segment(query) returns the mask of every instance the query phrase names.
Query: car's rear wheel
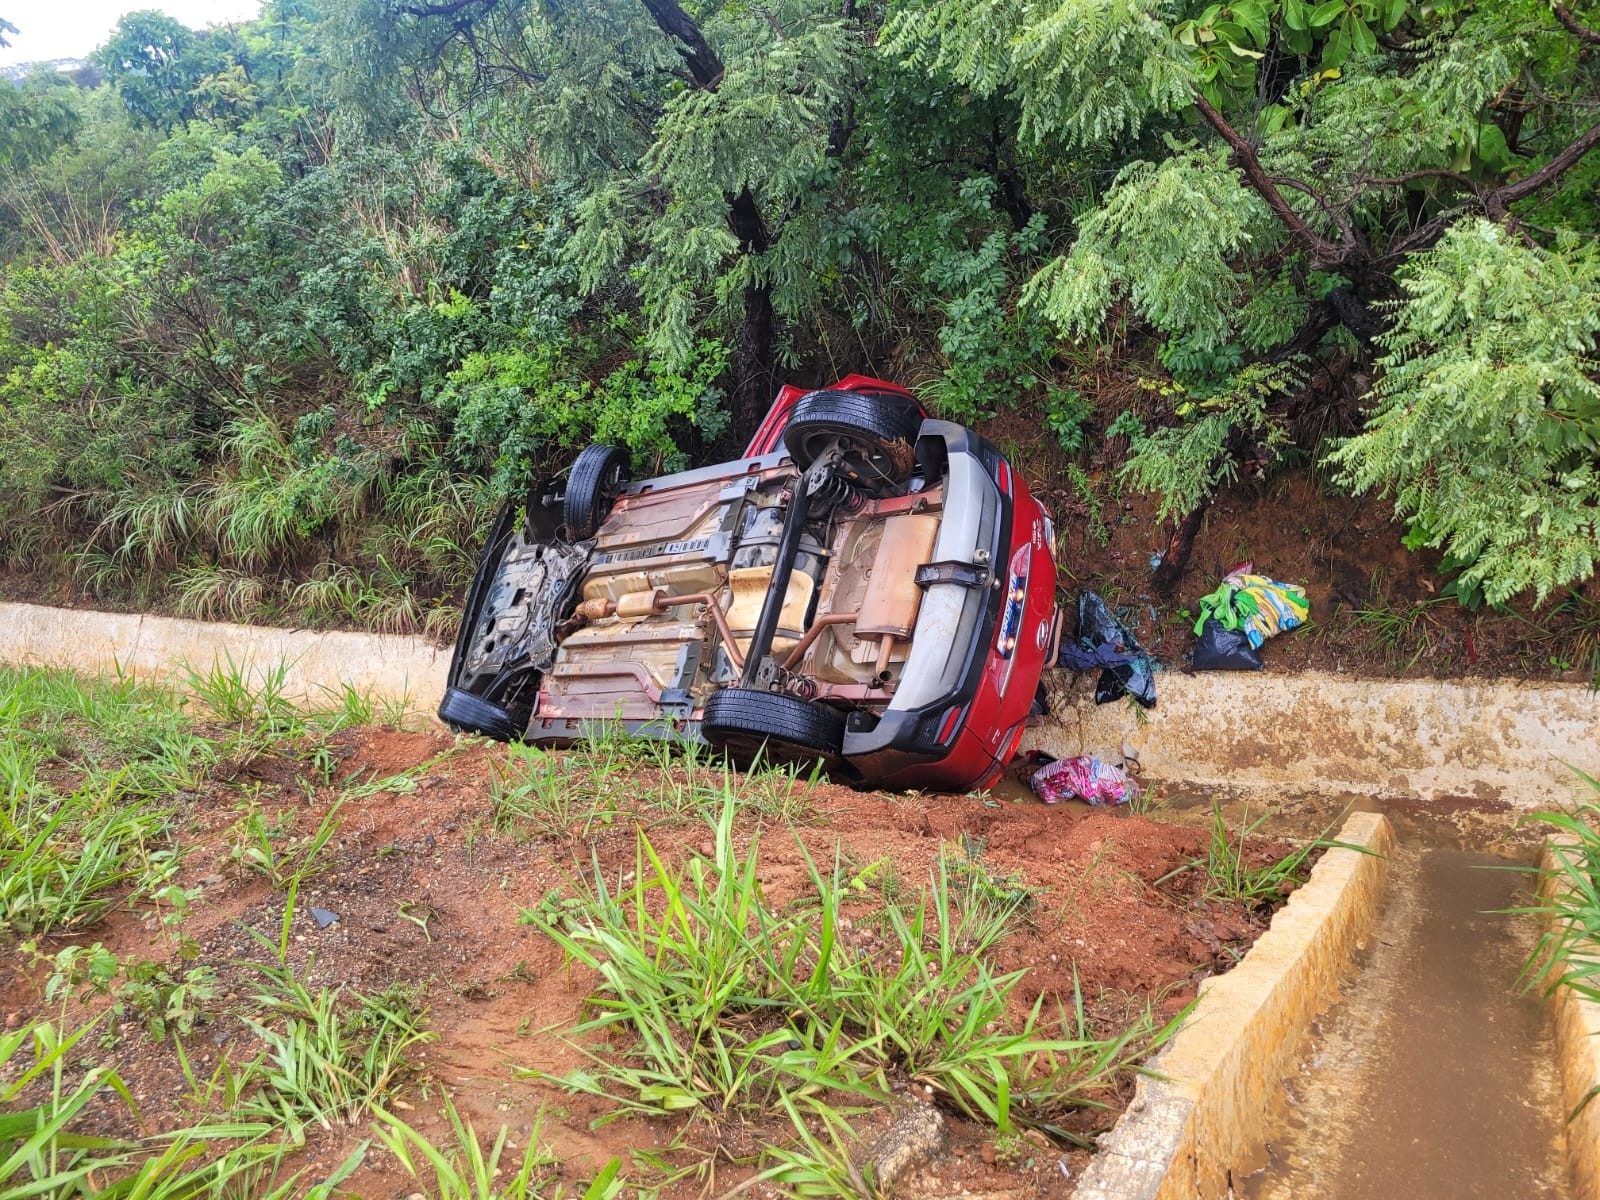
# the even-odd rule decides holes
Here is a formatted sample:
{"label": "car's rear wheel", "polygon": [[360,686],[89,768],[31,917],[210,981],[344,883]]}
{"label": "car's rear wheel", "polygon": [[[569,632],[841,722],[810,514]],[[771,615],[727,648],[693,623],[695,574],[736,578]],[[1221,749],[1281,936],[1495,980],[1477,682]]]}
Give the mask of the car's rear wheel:
{"label": "car's rear wheel", "polygon": [[701,729],[706,740],[729,755],[748,760],[760,756],[764,762],[777,763],[838,755],[843,743],[845,719],[842,713],[824,704],[802,700],[789,695],[750,688],[730,687],[714,693],[706,700]]}
{"label": "car's rear wheel", "polygon": [[521,738],[526,731],[528,715],[515,712],[455,687],[448,687],[438,710],[439,718],[456,731],[480,735],[501,741],[512,741]]}
{"label": "car's rear wheel", "polygon": [[595,536],[609,514],[629,476],[627,453],[617,446],[592,445],[582,451],[571,468],[563,500],[563,522],[572,541],[581,541]]}
{"label": "car's rear wheel", "polygon": [[794,462],[805,471],[835,443],[842,449],[842,470],[864,491],[875,498],[888,495],[910,478],[915,468],[914,448],[923,417],[912,399],[888,395],[826,390],[809,393],[797,402],[784,432],[784,442]]}

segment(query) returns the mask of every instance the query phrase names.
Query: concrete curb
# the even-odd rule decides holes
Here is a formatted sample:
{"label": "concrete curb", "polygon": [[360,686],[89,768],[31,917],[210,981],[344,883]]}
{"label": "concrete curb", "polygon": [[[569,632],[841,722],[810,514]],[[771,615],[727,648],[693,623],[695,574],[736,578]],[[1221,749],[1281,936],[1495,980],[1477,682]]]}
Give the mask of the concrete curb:
{"label": "concrete curb", "polygon": [[[1600,1085],[1600,1004],[1578,995],[1569,988],[1558,986],[1545,997],[1554,1029],[1564,1119],[1583,1103],[1583,1109],[1565,1127],[1565,1144],[1569,1176],[1576,1200],[1600,1200],[1600,1097],[1584,1105],[1585,1098]],[[1571,843],[1559,838],[1546,841],[1540,866],[1547,872],[1540,881],[1539,903],[1548,903],[1561,885],[1556,854]],[[1551,916],[1552,932],[1560,918]]]}
{"label": "concrete curb", "polygon": [[[1365,795],[1465,799],[1530,807],[1571,800],[1573,775],[1562,763],[1584,759],[1600,739],[1600,696],[1579,685],[1509,681],[1370,680],[1315,673],[1291,675],[1163,672],[1158,678],[1159,704],[1147,714],[1122,703],[1095,706],[1087,689],[1064,672],[1052,672],[1050,713],[1023,743],[1062,757],[1083,753],[1118,756],[1125,748],[1137,756],[1146,776],[1205,787],[1294,789],[1315,778],[1321,790]],[[418,716],[431,713],[442,694],[451,651],[418,637],[266,628],[0,602],[0,662],[60,667],[94,675],[125,671],[157,681],[183,683],[186,665],[203,670],[228,656],[257,675],[288,663],[287,686],[296,699],[320,700],[349,686]]]}
{"label": "concrete curb", "polygon": [[64,668],[87,675],[129,674],[155,682],[182,686],[190,668],[202,673],[230,661],[258,685],[266,673],[285,667],[284,692],[287,700],[316,703],[338,698],[345,687],[404,712],[414,722],[430,718],[442,695],[451,653],[420,638],[350,632],[324,632],[203,622],[144,615],[72,610],[17,603],[0,603],[0,662],[23,666]]}
{"label": "concrete curb", "polygon": [[1126,746],[1150,777],[1206,787],[1296,789],[1314,778],[1322,791],[1385,797],[1451,798],[1531,807],[1571,801],[1574,777],[1564,763],[1586,761],[1600,740],[1600,695],[1580,684],[1508,680],[1366,679],[1316,672],[1290,674],[1168,671],[1156,675],[1158,702],[1153,711],[1133,710],[1128,703],[1093,704],[1091,675],[1074,680],[1066,671],[1050,682],[1050,712],[1024,743],[1060,757],[1082,754],[1119,755]]}
{"label": "concrete curb", "polygon": [[1359,813],[1350,816],[1336,839],[1362,849],[1330,849],[1236,968],[1203,984],[1197,1006],[1173,1040],[1149,1065],[1161,1076],[1141,1079],[1130,1107],[1107,1137],[1073,1195],[1075,1200],[1217,1200],[1231,1195],[1235,1170],[1264,1138],[1268,1095],[1286,1073],[1310,1023],[1333,998],[1356,949],[1377,919],[1394,836],[1381,814]]}

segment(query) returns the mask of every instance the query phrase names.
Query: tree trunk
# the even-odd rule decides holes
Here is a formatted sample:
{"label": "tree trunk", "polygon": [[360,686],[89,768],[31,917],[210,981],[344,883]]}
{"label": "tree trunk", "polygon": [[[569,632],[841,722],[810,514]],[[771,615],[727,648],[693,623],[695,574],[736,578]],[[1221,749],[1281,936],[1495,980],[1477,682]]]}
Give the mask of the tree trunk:
{"label": "tree trunk", "polygon": [[[742,443],[754,433],[771,404],[775,390],[775,321],[769,284],[752,280],[744,289],[745,312],[736,347],[733,366],[732,411],[733,433]],[[725,67],[696,23],[675,0],[640,0],[661,30],[677,41],[689,73],[698,86],[712,91],[720,85]],[[747,259],[766,253],[773,241],[752,190],[746,185],[739,193],[727,195],[728,221],[738,240],[741,255]]]}
{"label": "tree trunk", "polygon": [[746,443],[760,425],[773,400],[776,390],[774,354],[775,325],[769,289],[765,285],[749,284],[744,291],[745,313],[740,331],[734,366],[735,377],[732,400],[733,431],[741,444]]}
{"label": "tree trunk", "polygon": [[701,88],[715,88],[723,75],[723,63],[706,40],[702,31],[675,0],[640,0],[662,31],[679,42],[679,51],[692,78]]}
{"label": "tree trunk", "polygon": [[1032,218],[1033,211],[1027,199],[1024,186],[1013,155],[997,121],[992,126],[989,141],[989,170],[997,185],[999,203],[1010,219],[1016,232],[1021,232]]}
{"label": "tree trunk", "polygon": [[[744,288],[745,312],[735,356],[732,412],[734,433],[741,442],[753,435],[771,404],[776,390],[775,351],[775,321],[769,284],[753,279]],[[765,253],[770,248],[770,236],[758,205],[750,189],[746,187],[738,194],[729,198],[729,223],[739,242],[741,254],[750,257]]]}
{"label": "tree trunk", "polygon": [[1161,560],[1153,572],[1152,583],[1159,592],[1168,593],[1174,589],[1192,554],[1195,539],[1211,501],[1207,499],[1203,501],[1175,527]]}

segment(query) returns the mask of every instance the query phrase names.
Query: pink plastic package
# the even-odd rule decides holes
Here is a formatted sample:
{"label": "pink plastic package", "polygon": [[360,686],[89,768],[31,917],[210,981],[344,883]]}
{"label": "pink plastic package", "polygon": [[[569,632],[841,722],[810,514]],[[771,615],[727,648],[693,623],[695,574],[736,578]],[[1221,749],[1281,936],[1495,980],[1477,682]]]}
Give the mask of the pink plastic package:
{"label": "pink plastic package", "polygon": [[1112,805],[1124,803],[1137,794],[1137,787],[1123,769],[1090,756],[1078,756],[1050,762],[1039,768],[1030,778],[1030,786],[1044,803],[1053,804],[1075,798],[1083,799],[1092,805]]}

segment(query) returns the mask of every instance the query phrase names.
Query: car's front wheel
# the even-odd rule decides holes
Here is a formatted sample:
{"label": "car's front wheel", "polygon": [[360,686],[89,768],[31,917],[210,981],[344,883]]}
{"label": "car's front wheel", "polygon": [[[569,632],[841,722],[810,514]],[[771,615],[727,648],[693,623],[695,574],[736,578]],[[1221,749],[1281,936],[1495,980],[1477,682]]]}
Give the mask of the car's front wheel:
{"label": "car's front wheel", "polygon": [[515,712],[455,687],[448,687],[438,711],[441,720],[458,732],[482,735],[500,741],[513,741],[521,738],[526,731],[529,715],[527,711]]}
{"label": "car's front wheel", "polygon": [[729,687],[712,694],[706,701],[702,721],[702,735],[712,745],[734,757],[775,763],[835,756],[842,747],[845,725],[844,715],[829,706],[780,693],[751,688]]}

